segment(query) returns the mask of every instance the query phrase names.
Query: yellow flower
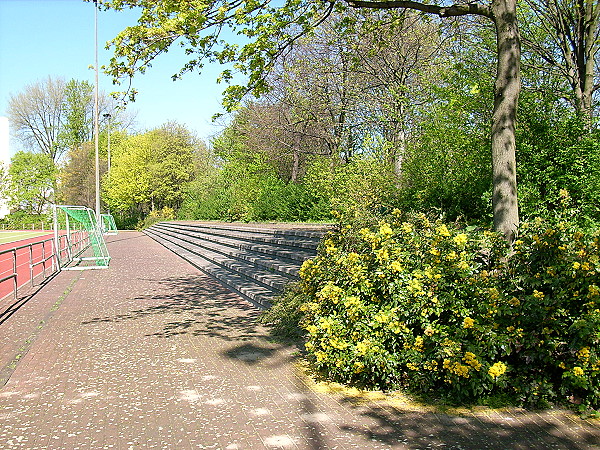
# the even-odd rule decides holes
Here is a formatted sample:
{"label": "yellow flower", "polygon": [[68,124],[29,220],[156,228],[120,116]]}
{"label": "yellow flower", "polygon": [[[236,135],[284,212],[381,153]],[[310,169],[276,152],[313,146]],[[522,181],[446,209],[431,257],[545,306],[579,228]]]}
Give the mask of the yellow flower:
{"label": "yellow flower", "polygon": [[318,329],[318,327],[314,325],[308,325],[306,328],[306,330],[310,333],[308,334],[313,334],[313,335],[317,333]]}
{"label": "yellow flower", "polygon": [[466,352],[463,361],[473,368],[478,371],[482,368],[482,364],[477,360],[476,355],[471,352]]}
{"label": "yellow flower", "polygon": [[488,292],[490,299],[494,300],[498,300],[500,296],[499,292],[497,288],[490,288],[489,287]]}
{"label": "yellow flower", "polygon": [[432,336],[435,332],[435,330],[429,326],[424,330],[424,334],[428,336]]}
{"label": "yellow flower", "polygon": [[442,224],[442,225],[437,228],[436,227],[436,231],[440,236],[449,237],[450,235],[450,233],[448,229],[445,224]]}
{"label": "yellow flower", "polygon": [[580,267],[581,266],[579,262],[574,262],[572,266],[574,268],[572,269],[578,270]]}
{"label": "yellow flower", "polygon": [[409,281],[408,286],[409,290],[412,292],[416,291],[420,292],[422,290],[422,286],[421,282],[417,279],[414,279],[414,278]]}
{"label": "yellow flower", "polygon": [[461,234],[457,234],[453,239],[454,241],[457,245],[462,247],[463,246],[467,243],[468,239],[467,235],[463,233],[459,233]]}
{"label": "yellow flower", "polygon": [[600,290],[597,285],[590,285],[588,289],[588,298],[600,296]]}
{"label": "yellow flower", "polygon": [[423,351],[423,338],[420,336],[419,336],[415,338],[415,341],[414,346],[416,350],[420,352]]}
{"label": "yellow flower", "polygon": [[317,294],[317,298],[318,297],[322,299],[327,299],[331,300],[335,304],[337,304],[343,291],[343,289],[339,287],[334,285],[333,281],[329,281]]}
{"label": "yellow flower", "polygon": [[404,323],[396,321],[394,321],[390,323],[389,327],[392,332],[398,334],[402,332],[407,333],[409,330]]}
{"label": "yellow flower", "polygon": [[451,261],[457,258],[458,257],[456,252],[454,251],[452,251],[448,253],[445,258],[446,260]]}
{"label": "yellow flower", "polygon": [[467,329],[473,327],[475,322],[474,321],[472,318],[468,317],[466,317],[463,321],[463,328]]}
{"label": "yellow flower", "polygon": [[470,266],[469,265],[466,261],[463,260],[456,264],[456,267],[461,270],[465,270],[469,269]]}
{"label": "yellow flower", "polygon": [[365,355],[369,349],[370,345],[371,347],[371,343],[369,340],[365,340],[358,343],[357,342],[356,348],[357,352],[362,355]]}
{"label": "yellow flower", "polygon": [[514,306],[515,307],[520,305],[520,300],[515,297],[514,297],[510,299],[508,303],[512,306]]}
{"label": "yellow flower", "polygon": [[308,273],[313,266],[313,260],[309,259],[305,261],[304,262],[299,271],[299,275],[302,279],[306,279],[308,275]]}
{"label": "yellow flower", "polygon": [[414,364],[409,362],[409,363],[406,364],[407,368],[414,371],[418,371],[418,367]]}
{"label": "yellow flower", "polygon": [[383,261],[387,261],[389,258],[389,254],[387,249],[381,249],[376,252],[376,256],[378,260]]}
{"label": "yellow flower", "polygon": [[533,293],[533,297],[541,300],[542,299],[544,298],[544,293],[540,291],[534,290]]}
{"label": "yellow flower", "polygon": [[386,323],[390,321],[390,316],[387,314],[382,312],[378,312],[374,317],[374,320],[379,323]]}
{"label": "yellow flower", "polygon": [[335,337],[331,338],[330,337],[329,343],[332,347],[340,350],[344,350],[346,348],[350,345],[346,342],[342,341]]}
{"label": "yellow flower", "polygon": [[411,224],[407,222],[403,222],[402,226],[401,227],[404,232],[408,234],[413,232],[413,228],[412,224]]}
{"label": "yellow flower", "polygon": [[491,377],[495,379],[505,373],[507,368],[505,364],[501,362],[497,362],[489,368],[488,373]]}
{"label": "yellow flower", "polygon": [[578,359],[582,360],[586,360],[589,359],[590,355],[590,348],[588,347],[582,347],[577,353]]}
{"label": "yellow flower", "polygon": [[379,233],[385,237],[390,237],[393,233],[393,231],[391,227],[388,223],[384,223],[380,226]]}
{"label": "yellow flower", "polygon": [[439,256],[441,253],[437,248],[433,247],[429,250],[429,253],[435,256]]}
{"label": "yellow flower", "polygon": [[576,365],[573,369],[573,373],[577,376],[580,377],[584,375],[584,371],[581,367],[577,366]]}
{"label": "yellow flower", "polygon": [[355,263],[359,261],[360,259],[360,255],[354,252],[350,252],[349,254],[348,252],[347,258],[348,262],[353,263]]}

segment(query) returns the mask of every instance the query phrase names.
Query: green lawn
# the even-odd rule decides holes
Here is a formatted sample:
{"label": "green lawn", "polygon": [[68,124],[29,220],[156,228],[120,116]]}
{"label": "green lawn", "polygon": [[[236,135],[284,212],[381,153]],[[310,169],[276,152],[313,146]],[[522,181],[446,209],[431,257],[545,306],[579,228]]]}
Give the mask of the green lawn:
{"label": "green lawn", "polygon": [[33,231],[19,230],[17,231],[0,231],[0,244],[3,244],[31,238],[39,236],[51,234],[51,231]]}

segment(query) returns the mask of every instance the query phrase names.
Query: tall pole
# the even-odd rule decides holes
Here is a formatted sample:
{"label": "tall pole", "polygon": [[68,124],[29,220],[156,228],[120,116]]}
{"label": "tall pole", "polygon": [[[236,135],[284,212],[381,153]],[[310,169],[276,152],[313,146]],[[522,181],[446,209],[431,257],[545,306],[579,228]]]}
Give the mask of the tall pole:
{"label": "tall pole", "polygon": [[110,176],[111,164],[111,118],[112,118],[111,114],[107,113],[102,116],[107,119],[108,125],[108,144],[107,148],[108,164],[108,173]]}
{"label": "tall pole", "polygon": [[98,91],[99,87],[98,46],[98,5],[97,0],[94,0],[95,14],[95,79],[94,102],[94,134],[95,156],[95,210],[97,223],[100,224],[100,184],[99,161],[99,95]]}

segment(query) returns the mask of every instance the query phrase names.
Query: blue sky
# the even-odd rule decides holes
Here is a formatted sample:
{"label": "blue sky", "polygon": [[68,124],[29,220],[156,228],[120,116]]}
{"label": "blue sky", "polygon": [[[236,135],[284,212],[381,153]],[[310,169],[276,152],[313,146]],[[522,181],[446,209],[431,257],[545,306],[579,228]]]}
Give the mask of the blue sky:
{"label": "blue sky", "polygon": [[[94,3],[85,3],[81,0],[0,0],[0,116],[6,116],[9,96],[22,91],[26,85],[49,76],[94,82],[94,70],[87,68],[94,63]],[[145,74],[136,76],[133,85],[139,92],[136,102],[130,105],[137,113],[137,125],[140,130],[155,128],[168,121],[177,121],[195,132],[206,141],[222,128],[211,123],[211,116],[221,111],[220,103],[221,93],[226,86],[216,84],[216,79],[221,70],[219,66],[206,66],[201,75],[192,73],[186,75],[182,80],[172,81],[170,77],[187,61],[181,52],[171,51],[156,60],[152,67]],[[119,12],[111,11],[98,11],[99,65],[107,64],[112,53],[104,49],[105,43],[126,27],[136,23],[138,15],[136,10]],[[100,74],[100,90],[108,93],[120,89],[112,85],[109,77]],[[11,140],[11,154],[18,150],[18,143]]]}

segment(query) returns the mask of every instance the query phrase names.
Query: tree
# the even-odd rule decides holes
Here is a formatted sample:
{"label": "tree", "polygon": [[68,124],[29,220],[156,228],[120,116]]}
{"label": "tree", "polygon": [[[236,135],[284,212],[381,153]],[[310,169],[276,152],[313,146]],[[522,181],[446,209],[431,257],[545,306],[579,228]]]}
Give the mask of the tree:
{"label": "tree", "polygon": [[[91,139],[92,133],[92,112],[93,106],[92,85],[85,81],[71,80],[67,83],[63,78],[48,78],[25,86],[22,92],[10,96],[9,101],[8,113],[14,134],[30,150],[48,155],[57,165],[68,150]],[[124,109],[116,107],[116,101],[103,94],[100,97],[100,120],[102,125],[108,121],[103,115],[110,112],[112,125],[119,124],[126,127],[131,125],[131,117],[127,115]]]}
{"label": "tree", "polygon": [[48,78],[43,81],[38,81],[25,87],[24,91],[15,95],[11,95],[9,101],[8,115],[16,137],[22,141],[29,150],[36,150],[47,155],[55,162],[62,155],[63,150],[57,148],[58,138],[64,119],[64,110],[63,106],[66,84],[63,78]]}
{"label": "tree", "polygon": [[[281,5],[277,3],[238,0],[233,2],[212,1],[140,0],[114,0],[106,3],[104,7],[118,9],[136,6],[143,10],[138,25],[123,30],[112,42],[116,52],[107,71],[117,82],[146,70],[158,55],[167,51],[172,44],[179,42],[191,59],[173,78],[179,77],[190,71],[201,69],[205,59],[234,64],[234,69],[249,77],[247,86],[229,86],[223,102],[231,108],[247,93],[259,95],[268,90],[266,75],[272,68],[277,58],[284,54],[300,36],[310,33],[335,10],[341,11],[346,7],[372,9],[412,9],[442,17],[473,15],[490,19],[495,26],[496,33],[497,69],[491,135],[493,182],[493,212],[495,229],[503,233],[508,241],[512,241],[519,223],[517,197],[515,151],[515,122],[520,86],[520,39],[516,9],[516,0],[492,0],[489,5],[475,2],[453,4],[449,6],[408,1],[333,0],[328,2],[319,2],[308,0],[288,0]],[[248,39],[244,45],[223,42],[218,35],[225,26]],[[233,79],[233,72],[227,68],[219,79],[227,81]]]}
{"label": "tree", "polygon": [[134,214],[144,214],[150,211],[164,207],[177,208],[183,200],[185,184],[192,180],[196,166],[196,160],[202,147],[187,129],[174,123],[169,123],[157,129],[141,134],[129,137],[119,142],[115,143],[110,173],[105,176],[103,183],[106,203],[110,208],[123,212],[130,211]]}
{"label": "tree", "polygon": [[551,0],[542,2],[538,0],[526,0],[528,10],[524,10],[524,23],[528,31],[523,40],[528,49],[538,57],[538,61],[531,61],[536,69],[543,68],[544,73],[558,76],[567,82],[568,88],[565,98],[571,103],[587,129],[591,130],[594,113],[593,96],[600,86],[598,70],[598,58],[600,47],[600,3],[596,0]]}
{"label": "tree", "polygon": [[25,152],[17,152],[11,159],[11,163],[6,175],[2,181],[1,190],[4,197],[8,199],[9,207],[22,210],[30,214],[41,214],[46,206],[51,200],[56,177],[56,168],[48,155],[44,154]]}

